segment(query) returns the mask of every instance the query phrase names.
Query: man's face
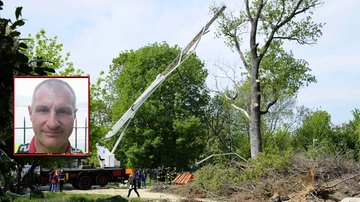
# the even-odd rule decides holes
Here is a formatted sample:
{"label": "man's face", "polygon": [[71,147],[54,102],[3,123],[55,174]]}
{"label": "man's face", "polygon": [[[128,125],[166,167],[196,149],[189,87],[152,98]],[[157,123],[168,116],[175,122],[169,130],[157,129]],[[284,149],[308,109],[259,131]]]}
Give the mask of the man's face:
{"label": "man's face", "polygon": [[27,106],[35,135],[35,145],[37,152],[44,153],[65,153],[68,145],[68,139],[72,132],[74,120],[76,116],[76,109],[73,108],[73,100],[70,92],[67,88],[60,90],[54,91],[45,85],[42,85],[35,94],[33,106]]}

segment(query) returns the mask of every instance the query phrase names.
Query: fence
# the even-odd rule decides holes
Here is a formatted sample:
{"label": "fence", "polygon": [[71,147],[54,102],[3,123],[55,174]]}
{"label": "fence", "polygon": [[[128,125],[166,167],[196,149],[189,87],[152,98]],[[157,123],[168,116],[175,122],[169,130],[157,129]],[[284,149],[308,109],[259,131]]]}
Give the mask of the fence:
{"label": "fence", "polygon": [[[73,126],[73,131],[72,136],[74,133],[74,137],[75,141],[73,145],[73,141],[71,144],[73,147],[78,148],[78,139],[82,138],[81,137],[78,133],[79,131],[79,134],[82,129],[84,130],[84,139],[85,141],[84,150],[81,150],[85,153],[87,153],[89,148],[87,143],[88,141],[88,122],[86,116],[85,119],[84,126],[78,126],[77,121],[77,119],[75,119],[74,128]],[[26,140],[26,134],[27,136],[26,130],[28,129],[32,129],[32,127],[26,127],[26,119],[24,116],[23,126],[21,127],[15,127],[15,130],[23,130],[23,144],[27,143]],[[29,134],[32,135],[34,134]]]}

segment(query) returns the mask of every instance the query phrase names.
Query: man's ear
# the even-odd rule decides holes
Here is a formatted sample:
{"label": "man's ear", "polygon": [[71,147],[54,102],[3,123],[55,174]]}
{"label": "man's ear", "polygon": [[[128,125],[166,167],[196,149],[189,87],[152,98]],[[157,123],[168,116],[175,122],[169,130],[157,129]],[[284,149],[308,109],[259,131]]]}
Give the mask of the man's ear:
{"label": "man's ear", "polygon": [[76,113],[78,109],[75,109],[74,114],[74,119],[76,119]]}
{"label": "man's ear", "polygon": [[28,105],[28,112],[31,119],[32,113],[32,106],[30,105]]}

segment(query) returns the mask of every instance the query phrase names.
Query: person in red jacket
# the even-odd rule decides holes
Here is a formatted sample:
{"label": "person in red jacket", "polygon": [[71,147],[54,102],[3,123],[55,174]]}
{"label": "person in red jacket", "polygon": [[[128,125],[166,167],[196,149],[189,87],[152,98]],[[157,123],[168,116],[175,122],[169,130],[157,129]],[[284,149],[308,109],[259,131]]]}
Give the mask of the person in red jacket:
{"label": "person in red jacket", "polygon": [[54,171],[54,175],[53,173],[51,180],[52,185],[51,189],[53,189],[50,191],[55,192],[56,192],[58,180],[58,176]]}

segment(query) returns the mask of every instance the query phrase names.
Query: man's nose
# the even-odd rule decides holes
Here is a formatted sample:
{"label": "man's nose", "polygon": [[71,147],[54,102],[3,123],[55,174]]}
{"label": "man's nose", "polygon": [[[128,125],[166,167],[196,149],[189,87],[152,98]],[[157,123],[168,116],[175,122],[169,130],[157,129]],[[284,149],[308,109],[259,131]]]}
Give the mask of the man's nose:
{"label": "man's nose", "polygon": [[58,122],[58,118],[55,112],[50,112],[50,116],[48,118],[47,123],[46,121],[48,128],[53,129],[55,129],[59,127],[60,125],[59,120]]}

